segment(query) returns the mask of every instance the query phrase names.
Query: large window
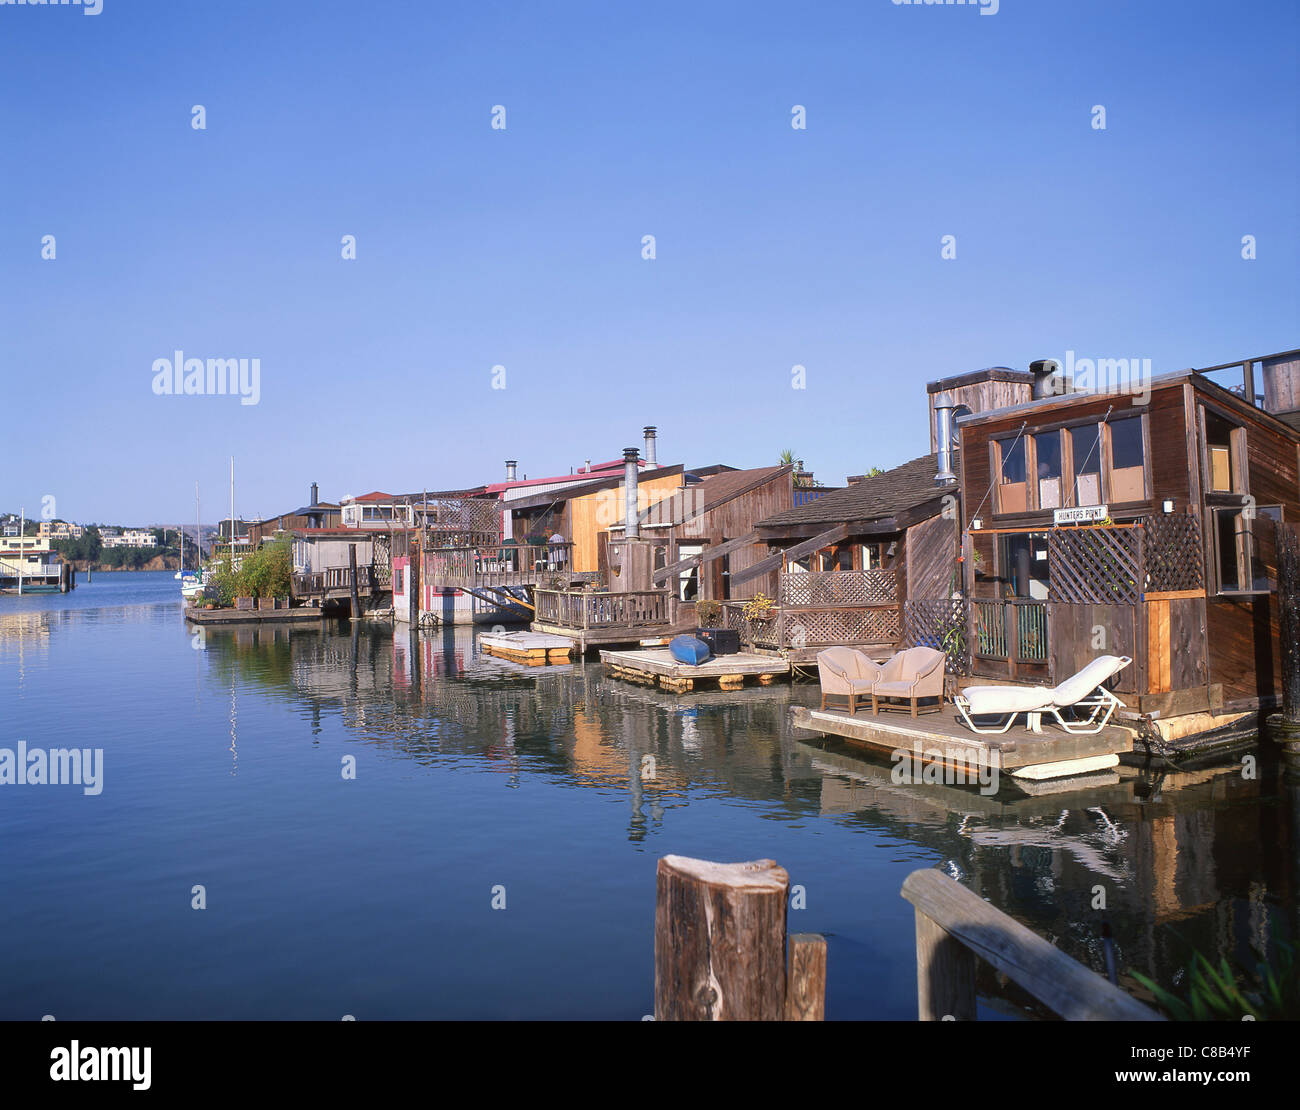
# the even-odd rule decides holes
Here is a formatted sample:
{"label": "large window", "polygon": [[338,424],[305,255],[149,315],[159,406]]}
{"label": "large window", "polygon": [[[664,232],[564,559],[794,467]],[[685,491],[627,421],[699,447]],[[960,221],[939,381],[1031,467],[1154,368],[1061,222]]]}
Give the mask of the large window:
{"label": "large window", "polygon": [[993,442],[993,470],[996,477],[996,511],[1002,515],[1052,511],[1059,508],[1140,503],[1150,498],[1145,416],[1139,415],[1098,422],[1060,426],[1019,437],[1010,437]]}
{"label": "large window", "polygon": [[1256,506],[1253,516],[1241,507],[1213,508],[1211,518],[1213,526],[1213,550],[1216,566],[1219,593],[1266,592],[1271,588],[1269,572],[1276,564],[1273,536],[1275,526],[1283,521],[1282,506]]}
{"label": "large window", "polygon": [[1061,435],[1059,431],[1034,435],[1034,440],[1038,495],[1038,507],[1042,509],[1055,509],[1062,506],[1062,466]]}
{"label": "large window", "polygon": [[998,499],[999,511],[1003,513],[1023,512],[1029,509],[1026,452],[1026,441],[1020,437],[1008,440],[1000,441],[996,444],[999,466]]}
{"label": "large window", "polygon": [[1072,453],[1075,507],[1102,505],[1100,424],[1089,424],[1070,429],[1069,433]]}
{"label": "large window", "polygon": [[1048,555],[1048,541],[1046,533],[1021,533],[1000,536],[1001,546],[999,553],[999,575],[1001,579],[1004,597],[1046,600],[1049,590]]}
{"label": "large window", "polygon": [[1113,503],[1125,503],[1142,501],[1146,499],[1145,476],[1145,449],[1142,417],[1130,417],[1110,422],[1106,427],[1109,432],[1110,448],[1110,484],[1109,501]]}

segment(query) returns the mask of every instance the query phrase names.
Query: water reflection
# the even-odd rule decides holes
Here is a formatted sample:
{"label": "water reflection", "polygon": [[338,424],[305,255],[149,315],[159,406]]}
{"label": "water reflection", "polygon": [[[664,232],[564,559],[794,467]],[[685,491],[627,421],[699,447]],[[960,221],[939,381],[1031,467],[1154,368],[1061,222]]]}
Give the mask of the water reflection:
{"label": "water reflection", "polygon": [[[833,821],[865,833],[864,854],[877,842],[904,843],[937,855],[948,873],[1097,971],[1105,971],[1102,925],[1111,925],[1122,972],[1141,971],[1168,985],[1178,977],[1193,951],[1250,962],[1252,945],[1267,951],[1275,918],[1295,931],[1297,789],[1282,786],[1277,768],[1263,752],[1256,778],[1245,777],[1238,765],[1165,775],[1124,769],[1056,783],[1016,784],[1005,778],[998,793],[988,798],[972,787],[895,784],[889,764],[840,742],[798,735],[787,725],[789,705],[814,700],[811,687],[774,687],[677,695],[614,681],[594,662],[532,668],[478,653],[470,628],[410,633],[377,625],[326,625],[316,628],[214,630],[208,638],[211,681],[231,691],[232,757],[236,750],[234,689],[256,688],[293,704],[319,734],[321,719],[335,713],[358,742],[422,764],[463,760],[519,783],[521,776],[542,776],[562,786],[618,792],[627,798],[627,839],[645,842],[672,826],[673,812],[704,796],[757,807],[776,822]],[[989,980],[981,991],[1013,1008],[1022,1002],[1006,986]],[[897,889],[881,889],[871,897],[898,898]],[[855,860],[834,861],[851,875]]]}

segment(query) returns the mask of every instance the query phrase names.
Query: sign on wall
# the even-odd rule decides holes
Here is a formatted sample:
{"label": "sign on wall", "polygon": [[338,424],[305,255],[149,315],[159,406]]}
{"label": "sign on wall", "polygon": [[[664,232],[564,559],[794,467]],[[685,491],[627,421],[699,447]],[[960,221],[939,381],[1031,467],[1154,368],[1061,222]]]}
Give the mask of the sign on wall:
{"label": "sign on wall", "polygon": [[1053,517],[1054,524],[1067,524],[1099,521],[1108,518],[1108,506],[1104,505],[1058,509],[1054,510]]}

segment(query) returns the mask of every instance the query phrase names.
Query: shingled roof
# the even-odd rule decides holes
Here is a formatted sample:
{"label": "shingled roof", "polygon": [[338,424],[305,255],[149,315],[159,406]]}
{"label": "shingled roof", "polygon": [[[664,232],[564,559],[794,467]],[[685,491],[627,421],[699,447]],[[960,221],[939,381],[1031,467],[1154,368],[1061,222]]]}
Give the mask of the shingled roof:
{"label": "shingled roof", "polygon": [[[882,474],[866,478],[845,488],[829,492],[820,498],[765,519],[756,526],[761,529],[776,529],[805,525],[880,520],[896,517],[956,490],[956,486],[936,487],[937,455],[929,454],[912,460]],[[953,451],[953,468],[958,466],[959,453]]]}

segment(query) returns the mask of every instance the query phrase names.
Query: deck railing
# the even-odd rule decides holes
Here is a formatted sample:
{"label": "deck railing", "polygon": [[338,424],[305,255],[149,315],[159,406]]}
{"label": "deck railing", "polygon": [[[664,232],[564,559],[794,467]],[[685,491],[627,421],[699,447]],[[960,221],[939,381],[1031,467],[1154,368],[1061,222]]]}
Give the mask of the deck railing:
{"label": "deck railing", "polygon": [[671,618],[671,592],[667,590],[635,591],[617,593],[573,591],[535,590],[536,622],[571,629],[628,628],[668,625]]}
{"label": "deck railing", "polygon": [[[975,627],[974,654],[978,657],[1028,663],[1046,663],[1048,659],[1048,628],[1046,602],[1024,599],[974,599],[972,603]],[[1009,644],[1015,651],[1008,655]]]}
{"label": "deck railing", "polygon": [[[292,577],[292,596],[303,597],[339,591],[349,591],[351,587],[351,567],[334,567],[323,570],[295,573]],[[378,578],[373,567],[366,565],[357,567],[357,584],[359,592],[368,593],[373,591],[378,584]]]}
{"label": "deck railing", "polygon": [[426,552],[426,577],[434,585],[450,588],[467,588],[535,585],[549,576],[567,573],[572,565],[572,543],[537,545],[506,545],[488,548],[440,548]]}
{"label": "deck railing", "polygon": [[923,1021],[976,1019],[976,958],[980,959],[1024,989],[1054,1013],[1067,1020],[1160,1021],[1162,1016],[1051,944],[939,870],[923,869],[910,873],[903,885],[901,895],[915,907],[918,999],[918,1017]]}

